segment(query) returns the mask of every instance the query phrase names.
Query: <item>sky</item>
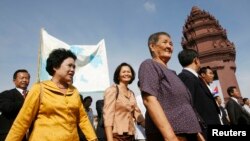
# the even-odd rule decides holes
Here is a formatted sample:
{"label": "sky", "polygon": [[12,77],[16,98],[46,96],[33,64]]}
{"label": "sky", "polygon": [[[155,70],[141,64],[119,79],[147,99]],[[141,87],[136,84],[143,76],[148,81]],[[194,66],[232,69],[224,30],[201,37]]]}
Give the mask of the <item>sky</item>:
{"label": "sky", "polygon": [[[197,6],[213,15],[219,22],[222,27],[227,30],[228,39],[236,45],[236,64],[237,66],[236,75],[242,96],[250,98],[249,85],[250,75],[249,76],[250,65],[250,34],[250,15],[249,0],[211,0],[207,1],[203,0],[69,0],[45,0],[41,1],[29,0],[0,0],[0,69],[1,73],[0,78],[0,91],[15,87],[12,81],[13,74],[17,69],[24,68],[30,72],[31,76],[31,81],[29,87],[36,81],[38,62],[38,50],[40,46],[40,29],[43,28],[51,35],[69,44],[90,45],[96,45],[101,39],[105,39],[109,70],[110,84],[112,84],[114,70],[120,63],[125,62],[131,64],[136,72],[138,72],[139,65],[144,60],[150,57],[147,45],[147,40],[150,34],[161,31],[167,32],[171,35],[174,46],[174,52],[168,66],[179,74],[182,69],[179,63],[177,57],[178,52],[182,50],[181,43],[182,29],[193,6]],[[129,86],[136,94],[140,93],[136,85],[138,75],[136,75],[136,80]]]}

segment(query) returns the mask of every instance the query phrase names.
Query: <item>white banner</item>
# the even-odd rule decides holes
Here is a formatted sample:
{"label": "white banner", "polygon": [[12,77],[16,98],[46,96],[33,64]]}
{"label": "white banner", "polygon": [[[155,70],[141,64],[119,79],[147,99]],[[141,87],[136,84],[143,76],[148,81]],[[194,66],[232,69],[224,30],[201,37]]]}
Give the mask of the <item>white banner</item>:
{"label": "white banner", "polygon": [[76,54],[77,58],[76,63],[76,68],[75,75],[73,79],[73,85],[76,86],[79,91],[84,93],[85,92],[96,92],[103,91],[110,85],[109,78],[109,74],[108,69],[106,52],[105,43],[104,39],[100,41],[97,45],[69,45],[50,35],[44,30],[42,28],[41,35],[42,33],[41,44],[40,56],[39,62],[40,60],[39,67],[39,71],[38,80],[42,81],[43,80],[47,80],[51,78],[47,72],[45,68],[46,66],[46,58],[47,60],[49,54],[53,49],[62,48],[69,49]]}

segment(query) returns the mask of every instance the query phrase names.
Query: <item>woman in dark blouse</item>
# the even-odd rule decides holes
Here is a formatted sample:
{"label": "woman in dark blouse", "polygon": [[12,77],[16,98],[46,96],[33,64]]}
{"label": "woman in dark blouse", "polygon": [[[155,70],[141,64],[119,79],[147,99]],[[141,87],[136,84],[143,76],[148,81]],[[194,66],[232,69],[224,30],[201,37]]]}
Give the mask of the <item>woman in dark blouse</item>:
{"label": "woman in dark blouse", "polygon": [[147,110],[146,115],[146,135],[148,141],[162,141],[169,140],[173,141],[182,140],[204,140],[203,136],[200,134],[201,130],[197,117],[192,106],[192,101],[191,96],[188,90],[173,70],[170,70],[167,65],[172,55],[173,49],[173,45],[171,40],[170,35],[164,32],[160,32],[152,34],[149,38],[148,44],[152,59],[148,59],[143,62],[140,66],[139,71],[139,79],[140,87],[142,94],[144,104]]}

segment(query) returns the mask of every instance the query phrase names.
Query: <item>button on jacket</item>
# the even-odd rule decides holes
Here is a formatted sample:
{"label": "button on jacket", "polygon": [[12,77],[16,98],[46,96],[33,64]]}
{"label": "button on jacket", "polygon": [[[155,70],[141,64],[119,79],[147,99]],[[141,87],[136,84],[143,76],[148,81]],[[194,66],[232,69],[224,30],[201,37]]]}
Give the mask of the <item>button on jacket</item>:
{"label": "button on jacket", "polygon": [[22,139],[26,132],[29,128],[33,120],[34,122],[34,127],[29,139],[31,141],[79,141],[77,129],[77,124],[85,135],[88,140],[92,140],[97,138],[83,106],[80,99],[79,93],[75,87],[71,85],[67,90],[66,94],[61,93],[59,88],[51,81],[43,81],[34,85],[29,92],[25,100],[24,104],[15,121],[5,141],[18,141]]}
{"label": "button on jacket", "polygon": [[104,125],[105,127],[112,126],[113,128],[113,133],[118,133],[116,134],[123,135],[121,134],[126,133],[129,135],[134,135],[135,133],[135,129],[134,122],[140,123],[145,120],[144,119],[138,106],[137,106],[135,97],[131,90],[130,92],[129,90],[131,96],[129,98],[125,97],[122,93],[118,94],[117,99],[116,98],[117,93],[116,86],[112,86],[108,88],[107,88],[104,95],[104,110],[103,108]]}

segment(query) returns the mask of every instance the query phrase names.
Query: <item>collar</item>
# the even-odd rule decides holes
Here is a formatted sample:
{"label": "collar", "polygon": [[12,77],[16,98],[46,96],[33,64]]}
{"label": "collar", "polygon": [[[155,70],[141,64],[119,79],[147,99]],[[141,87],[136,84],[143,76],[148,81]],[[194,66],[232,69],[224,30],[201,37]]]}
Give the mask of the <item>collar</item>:
{"label": "collar", "polygon": [[[43,84],[43,88],[46,89],[50,90],[48,91],[53,91],[57,93],[58,94],[64,95],[56,85],[53,81],[49,80],[44,80],[46,81],[39,82]],[[72,95],[74,92],[76,88],[72,85],[69,85],[69,86],[65,95]]]}
{"label": "collar", "polygon": [[194,69],[188,68],[183,68],[186,70],[190,72],[196,76],[198,79],[198,73],[193,70]]}
{"label": "collar", "polygon": [[27,91],[28,90],[24,90],[20,88],[16,88],[22,95],[23,93],[23,91]]}
{"label": "collar", "polygon": [[238,100],[236,99],[238,98],[232,97],[230,98],[232,99],[239,104]]}
{"label": "collar", "polygon": [[211,85],[206,84],[211,93],[213,94],[214,92],[210,86]]}

